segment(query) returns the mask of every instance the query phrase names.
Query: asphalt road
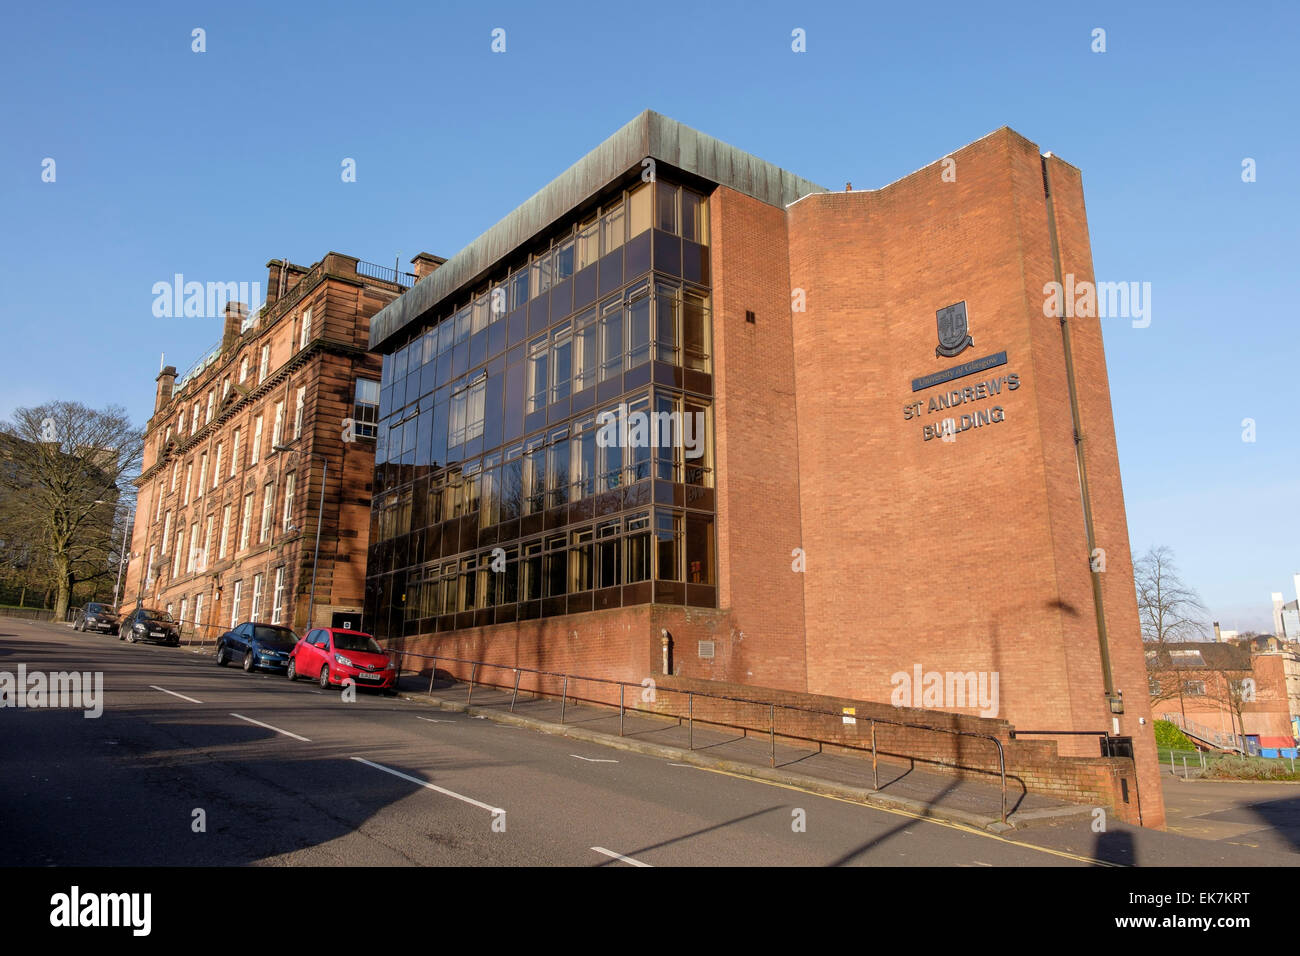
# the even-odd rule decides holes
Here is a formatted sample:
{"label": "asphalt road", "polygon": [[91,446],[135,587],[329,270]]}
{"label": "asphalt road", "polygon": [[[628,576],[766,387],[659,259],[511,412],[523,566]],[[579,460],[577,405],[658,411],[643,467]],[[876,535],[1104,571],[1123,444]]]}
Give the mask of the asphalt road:
{"label": "asphalt road", "polygon": [[[1003,837],[521,728],[363,692],[351,703],[339,692],[269,674],[249,675],[187,650],[125,643],[55,625],[0,619],[0,672],[102,671],[103,716],[88,720],[80,710],[4,708],[0,720],[0,865],[377,865],[744,866],[925,865],[969,867],[1095,865],[1106,844],[1076,823],[1070,831],[1049,828]],[[1195,848],[1214,844],[1165,834],[1150,834],[1188,848],[1164,862],[1211,862]]]}

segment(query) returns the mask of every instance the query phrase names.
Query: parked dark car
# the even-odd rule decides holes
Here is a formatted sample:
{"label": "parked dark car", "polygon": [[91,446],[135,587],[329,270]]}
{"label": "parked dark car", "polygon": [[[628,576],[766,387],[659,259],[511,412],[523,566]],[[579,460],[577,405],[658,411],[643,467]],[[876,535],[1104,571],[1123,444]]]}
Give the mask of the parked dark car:
{"label": "parked dark car", "polygon": [[289,627],[253,622],[246,622],[220,636],[217,641],[216,652],[216,663],[223,667],[232,660],[240,661],[244,670],[250,672],[260,668],[275,670],[283,672],[287,666],[290,654],[297,640],[296,634]]}
{"label": "parked dark car", "polygon": [[119,626],[119,618],[115,609],[110,605],[92,602],[86,605],[78,611],[73,623],[73,629],[84,632],[92,630],[117,635]]}
{"label": "parked dark car", "polygon": [[167,612],[154,609],[137,607],[124,617],[119,626],[120,639],[129,643],[143,641],[179,646],[180,641],[178,625]]}

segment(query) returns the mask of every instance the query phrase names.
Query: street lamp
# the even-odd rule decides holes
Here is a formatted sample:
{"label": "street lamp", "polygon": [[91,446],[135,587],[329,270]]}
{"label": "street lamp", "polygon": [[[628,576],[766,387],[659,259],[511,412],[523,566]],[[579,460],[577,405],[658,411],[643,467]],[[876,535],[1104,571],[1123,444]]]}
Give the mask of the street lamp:
{"label": "street lamp", "polygon": [[115,585],[113,605],[114,612],[116,613],[118,605],[118,599],[122,576],[123,568],[127,555],[126,549],[128,537],[133,523],[134,509],[127,517],[124,527],[122,547],[119,552],[119,566],[117,578]]}
{"label": "street lamp", "polygon": [[[328,459],[323,455],[308,452],[309,457],[321,459],[323,465],[322,484],[318,508],[316,538],[313,559],[312,575],[308,607],[307,630],[311,628],[314,615],[314,598],[319,552],[325,493],[328,475]],[[302,454],[299,450],[283,444],[276,444],[272,446],[275,452],[290,452]]]}

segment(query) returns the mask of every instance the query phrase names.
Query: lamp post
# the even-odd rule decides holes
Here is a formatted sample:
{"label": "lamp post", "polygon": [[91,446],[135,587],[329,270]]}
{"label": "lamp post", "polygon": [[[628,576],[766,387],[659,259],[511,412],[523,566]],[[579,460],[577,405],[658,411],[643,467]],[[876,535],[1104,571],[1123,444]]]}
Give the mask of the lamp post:
{"label": "lamp post", "polygon": [[[306,627],[310,631],[314,614],[314,599],[321,532],[321,527],[323,523],[323,511],[328,472],[328,459],[323,455],[308,452],[310,458],[319,458],[323,464],[322,483],[318,508],[316,536],[313,563]],[[287,445],[279,444],[273,446],[274,452],[292,452],[302,454],[299,450]]]}
{"label": "lamp post", "polygon": [[117,579],[115,586],[113,604],[114,613],[117,611],[120,586],[122,577],[123,566],[127,557],[127,540],[131,530],[134,514],[133,510],[128,516],[127,520],[124,526],[123,539],[122,547],[119,553],[119,565]]}

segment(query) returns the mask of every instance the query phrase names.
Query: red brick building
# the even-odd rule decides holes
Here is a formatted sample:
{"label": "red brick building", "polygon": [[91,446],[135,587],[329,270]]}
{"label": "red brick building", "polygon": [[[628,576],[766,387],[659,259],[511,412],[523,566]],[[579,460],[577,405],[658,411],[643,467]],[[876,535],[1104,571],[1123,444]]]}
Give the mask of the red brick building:
{"label": "red brick building", "polygon": [[[269,262],[266,305],[253,317],[239,304],[226,304],[223,337],[178,383],[175,367],[165,367],[157,378],[155,413],[148,421],[129,565],[121,598],[124,610],[142,604],[169,611],[186,632],[209,639],[249,619],[303,628],[310,622],[329,625],[335,612],[359,618],[363,603],[380,359],[367,351],[370,317],[402,290],[392,269],[370,266],[344,254],[330,253],[309,268],[275,259]],[[356,420],[355,441],[344,442],[343,421]],[[309,613],[315,561],[315,607]],[[318,526],[320,530],[319,561],[315,560]]]}
{"label": "red brick building", "polygon": [[[1070,298],[1065,323],[1048,300],[1052,282],[1074,291],[1094,281],[1079,171],[1004,128],[882,189],[835,193],[656,114],[645,112],[374,318],[370,346],[385,355],[367,603],[369,625],[412,650],[631,680],[665,673],[749,685],[985,715],[1034,731],[1082,731],[1133,737],[1144,823],[1164,822],[1101,333],[1085,299]],[[685,442],[590,441],[602,422],[640,410],[698,417],[702,452]],[[920,685],[952,671],[984,680],[988,701],[926,697]],[[1061,755],[1097,756],[1095,738],[1057,736]]]}

